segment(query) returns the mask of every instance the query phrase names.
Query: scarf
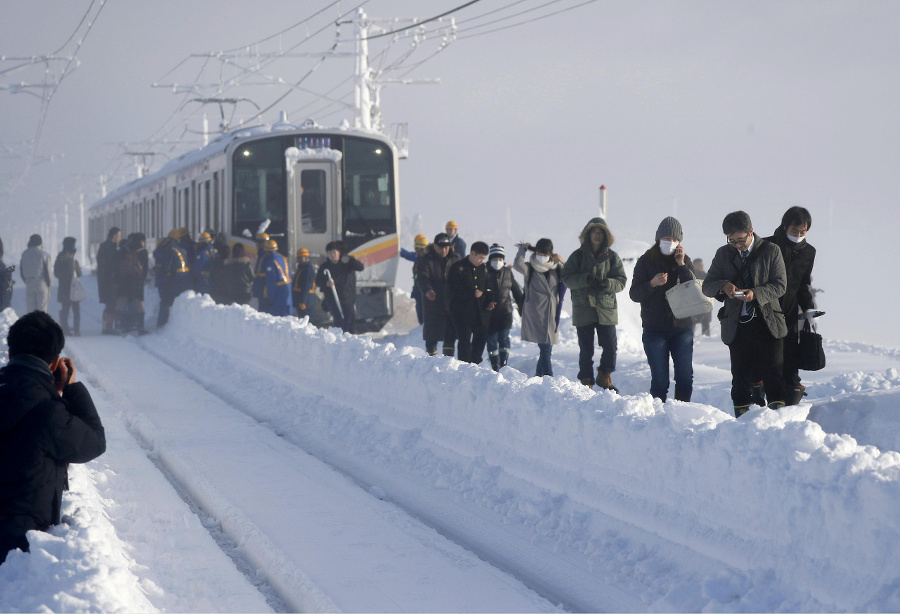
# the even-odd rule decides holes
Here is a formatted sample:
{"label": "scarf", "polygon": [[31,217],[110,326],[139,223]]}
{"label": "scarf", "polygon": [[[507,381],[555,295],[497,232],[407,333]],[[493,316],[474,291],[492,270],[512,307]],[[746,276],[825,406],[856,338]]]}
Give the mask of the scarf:
{"label": "scarf", "polygon": [[559,263],[551,259],[548,263],[544,264],[541,263],[536,260],[536,254],[534,254],[530,257],[529,264],[531,265],[535,272],[541,273],[545,273],[550,270],[554,269],[558,267]]}

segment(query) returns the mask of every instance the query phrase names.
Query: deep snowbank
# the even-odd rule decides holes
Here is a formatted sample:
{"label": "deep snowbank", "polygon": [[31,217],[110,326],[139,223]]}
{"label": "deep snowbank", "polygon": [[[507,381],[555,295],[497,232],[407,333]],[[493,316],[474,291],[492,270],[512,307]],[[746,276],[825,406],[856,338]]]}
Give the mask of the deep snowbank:
{"label": "deep snowbank", "polygon": [[[594,560],[609,552],[606,518],[620,519],[733,567],[717,579],[682,578],[656,587],[668,596],[654,605],[660,609],[734,609],[736,599],[758,609],[900,609],[900,561],[895,554],[900,548],[900,454],[858,445],[851,437],[826,434],[817,424],[806,420],[809,404],[781,411],[754,410],[739,422],[712,406],[671,401],[663,405],[646,394],[626,397],[590,391],[564,378],[529,378],[510,368],[499,374],[448,358],[428,358],[420,348],[398,348],[311,327],[293,318],[273,318],[245,308],[216,306],[208,299],[190,295],[178,298],[169,327],[153,343],[178,345],[189,338],[204,348],[187,357],[202,370],[204,352],[237,356],[293,384],[320,390],[328,402],[319,407],[290,407],[289,396],[266,397],[264,384],[254,391],[260,406],[271,405],[273,427],[290,431],[315,429],[353,449],[370,447],[405,464],[409,471],[432,478],[437,486],[450,488]],[[374,425],[383,426],[398,434],[371,442]],[[765,582],[764,597],[747,588]],[[345,409],[337,420],[335,405]]]}

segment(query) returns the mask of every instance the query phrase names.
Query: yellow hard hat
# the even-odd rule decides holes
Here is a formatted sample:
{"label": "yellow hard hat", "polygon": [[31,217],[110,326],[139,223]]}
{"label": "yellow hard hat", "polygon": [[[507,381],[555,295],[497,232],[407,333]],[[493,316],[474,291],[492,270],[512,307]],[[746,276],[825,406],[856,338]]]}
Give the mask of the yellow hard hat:
{"label": "yellow hard hat", "polygon": [[414,247],[421,247],[423,248],[428,246],[428,240],[423,234],[419,234],[414,237]]}
{"label": "yellow hard hat", "polygon": [[256,235],[256,241],[260,242],[269,240],[269,235],[266,233],[260,233]]}
{"label": "yellow hard hat", "polygon": [[198,242],[203,243],[207,243],[213,241],[211,236],[208,232],[204,232],[200,234],[198,238]]}
{"label": "yellow hard hat", "polygon": [[308,249],[304,248],[299,248],[296,253],[296,257],[309,257],[310,254]]}
{"label": "yellow hard hat", "polygon": [[181,240],[184,236],[189,235],[188,229],[184,227],[180,227],[172,230],[168,235],[168,237],[176,241]]}
{"label": "yellow hard hat", "polygon": [[264,246],[265,251],[273,251],[277,250],[278,246],[276,241],[271,239],[269,239],[265,241]]}
{"label": "yellow hard hat", "polygon": [[445,227],[445,229],[458,229],[458,226],[456,222],[452,220],[448,221]]}

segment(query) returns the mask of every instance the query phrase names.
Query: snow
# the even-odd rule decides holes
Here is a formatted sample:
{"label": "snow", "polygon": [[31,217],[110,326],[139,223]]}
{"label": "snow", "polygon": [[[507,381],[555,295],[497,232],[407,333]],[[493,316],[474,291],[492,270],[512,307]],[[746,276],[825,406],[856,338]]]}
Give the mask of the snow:
{"label": "snow", "polygon": [[[85,303],[82,338],[69,338],[66,348],[96,401],[109,437],[108,452],[94,462],[71,468],[71,490],[64,498],[65,523],[46,534],[30,532],[31,554],[13,553],[0,568],[0,608],[4,611],[552,611],[558,609],[596,611],[895,611],[900,609],[900,474],[897,351],[843,341],[827,341],[828,368],[808,377],[808,402],[776,412],[758,407],[737,421],[730,414],[728,354],[716,335],[696,339],[694,403],[652,400],[636,305],[620,294],[619,365],[613,379],[622,394],[592,391],[574,382],[578,343],[567,313],[552,357],[556,377],[533,378],[537,346],[519,342],[516,322],[510,365],[500,373],[445,357],[427,357],[402,292],[397,298],[400,316],[384,338],[357,337],[312,327],[295,318],[277,318],[189,293],[176,301],[168,327],[143,337],[100,337],[98,306]],[[12,309],[0,314],[0,338],[16,317]]]}

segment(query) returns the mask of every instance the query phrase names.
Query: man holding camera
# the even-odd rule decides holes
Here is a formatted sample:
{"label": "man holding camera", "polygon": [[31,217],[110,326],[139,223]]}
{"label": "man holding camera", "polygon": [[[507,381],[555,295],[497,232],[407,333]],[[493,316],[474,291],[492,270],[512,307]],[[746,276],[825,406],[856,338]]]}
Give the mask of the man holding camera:
{"label": "man holding camera", "polygon": [[67,489],[67,463],[85,463],[101,455],[106,449],[105,432],[90,395],[82,383],[75,383],[75,368],[70,358],[59,357],[65,342],[62,328],[43,311],[34,311],[23,316],[10,327],[7,340],[10,361],[0,372],[0,564],[5,560],[8,552],[17,548],[27,552],[30,548],[25,534],[30,530],[45,530],[60,522],[62,491]]}

